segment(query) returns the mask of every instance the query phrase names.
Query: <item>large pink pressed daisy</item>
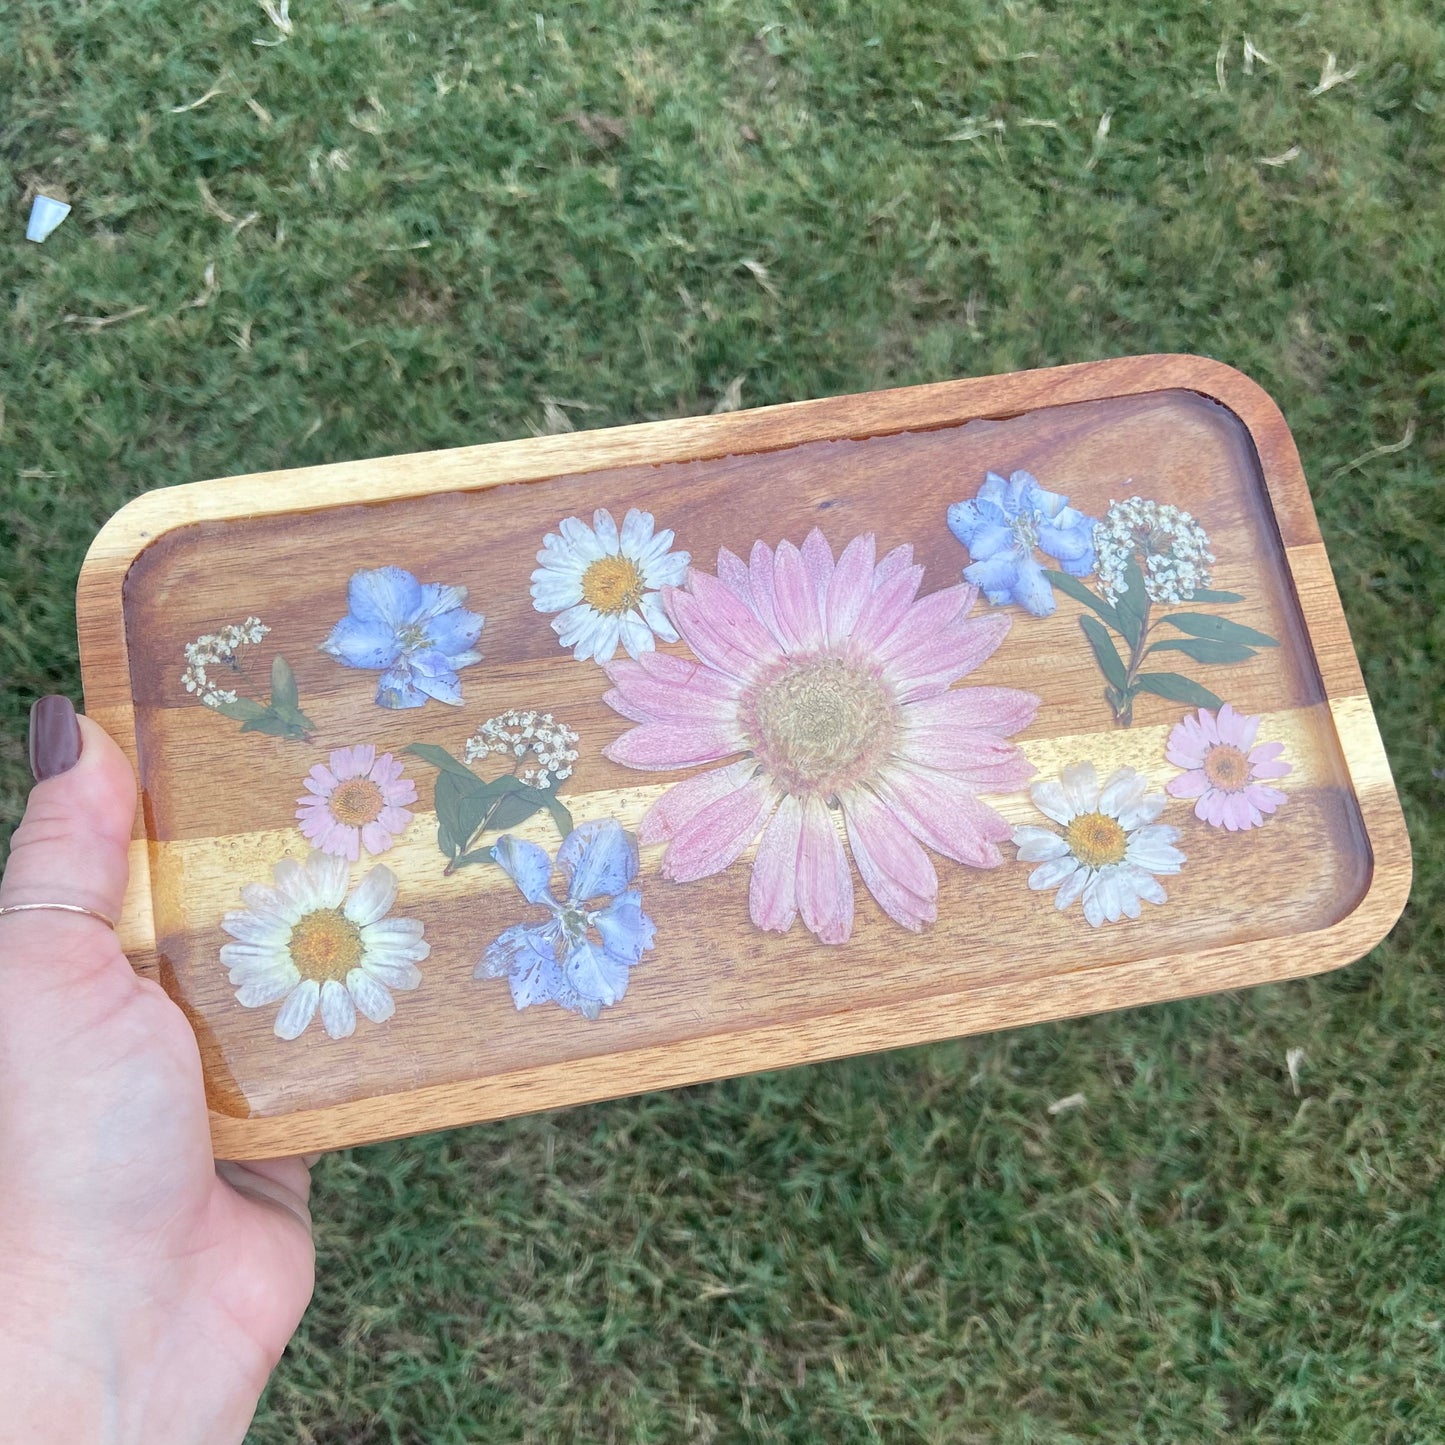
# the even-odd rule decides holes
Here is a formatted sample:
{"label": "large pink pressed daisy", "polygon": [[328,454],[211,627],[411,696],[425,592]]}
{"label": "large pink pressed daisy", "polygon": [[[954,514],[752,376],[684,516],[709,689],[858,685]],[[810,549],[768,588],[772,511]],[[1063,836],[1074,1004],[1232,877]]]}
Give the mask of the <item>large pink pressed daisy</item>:
{"label": "large pink pressed daisy", "polygon": [[390,850],[396,838],[412,822],[413,813],[405,806],[418,800],[415,784],[402,775],[402,764],[389,753],[377,755],[374,745],[360,745],[331,751],[328,765],[316,764],[303,782],[307,791],[298,799],[297,817],[302,833],[322,852],[357,861],[363,846],[370,855]]}
{"label": "large pink pressed daisy", "polygon": [[608,664],[610,706],[637,724],[603,751],[612,760],[640,770],[678,769],[739,758],[680,782],[653,804],[640,829],[643,843],[667,842],[662,875],[683,882],[727,869],[761,832],[750,885],[750,917],[762,929],[787,932],[796,916],[824,943],[842,943],[851,936],[855,903],[851,870],[835,819],[840,814],[858,871],[884,912],[915,932],[937,917],[937,876],[924,846],[970,867],[996,867],[1011,828],[976,795],[1020,788],[1035,771],[1008,737],[1031,722],[1040,700],[1029,692],[989,687],[948,690],[996,651],[1010,624],[1004,613],[969,619],[977,589],[960,585],[917,599],[923,571],[905,545],[876,562],[873,535],[856,537],[837,560],[816,528],[801,546],[754,544],[749,564],[723,548],[715,577],[692,568],[685,588],[664,588],[662,605],[697,661],[654,652]]}

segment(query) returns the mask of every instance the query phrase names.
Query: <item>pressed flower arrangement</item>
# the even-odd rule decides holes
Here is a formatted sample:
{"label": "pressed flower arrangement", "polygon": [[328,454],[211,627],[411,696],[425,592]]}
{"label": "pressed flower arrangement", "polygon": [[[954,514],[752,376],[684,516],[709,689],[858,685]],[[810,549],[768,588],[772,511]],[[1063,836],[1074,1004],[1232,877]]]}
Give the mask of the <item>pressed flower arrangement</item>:
{"label": "pressed flower arrangement", "polygon": [[523,487],[468,486],[465,465],[423,497],[367,495],[364,465],[330,505],[271,519],[254,508],[208,533],[174,534],[131,564],[127,623],[137,677],[159,977],[193,1012],[222,1133],[275,1143],[278,1124],[372,1099],[486,1097],[487,1104],[393,1115],[387,1131],[812,1056],[1059,1011],[1111,976],[1181,992],[1195,952],[1279,937],[1294,910],[1318,932],[1368,891],[1340,760],[1271,520],[1224,415],[1190,399],[1198,386],[1134,402],[1160,421],[1113,426],[1113,391],[1066,422],[1002,399],[976,431],[910,412],[874,437],[775,444],[759,419],[755,455],[725,442],[676,468],[618,439],[618,467],[560,465],[575,441],[550,439]]}

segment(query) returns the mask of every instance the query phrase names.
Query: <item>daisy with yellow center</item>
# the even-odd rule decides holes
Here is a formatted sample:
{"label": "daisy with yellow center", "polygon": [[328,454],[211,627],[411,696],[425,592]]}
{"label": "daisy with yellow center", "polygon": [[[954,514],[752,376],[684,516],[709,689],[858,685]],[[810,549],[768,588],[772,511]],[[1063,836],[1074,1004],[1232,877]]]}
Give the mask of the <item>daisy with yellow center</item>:
{"label": "daisy with yellow center", "polygon": [[389,752],[378,756],[372,744],[332,750],[328,765],[316,764],[304,782],[306,793],[298,799],[297,818],[304,836],[319,850],[357,861],[363,848],[372,855],[387,851],[414,818],[407,805],[417,802],[416,784],[402,776],[402,765]]}
{"label": "daisy with yellow center", "polygon": [[1170,732],[1165,748],[1168,759],[1186,771],[1166,784],[1166,791],[1173,797],[1195,799],[1195,814],[1202,822],[1229,831],[1243,831],[1258,827],[1286,801],[1286,794],[1273,784],[1290,773],[1293,766],[1282,758],[1284,744],[1277,742],[1257,743],[1261,717],[1239,714],[1226,702],[1215,714],[1204,708],[1186,715]]}
{"label": "daisy with yellow center", "polygon": [[1045,827],[1025,826],[1013,830],[1019,860],[1037,864],[1028,881],[1034,891],[1057,889],[1055,904],[1061,912],[1081,898],[1086,919],[1093,926],[1140,916],[1142,900],[1161,905],[1168,897],[1156,876],[1178,873],[1186,857],[1176,846],[1178,829],[1156,823],[1167,801],[1163,794],[1147,794],[1147,778],[1130,767],[1117,770],[1100,787],[1094,765],[1085,761],[1065,769],[1060,778],[1036,783],[1030,791],[1035,804],[1043,814],[1065,830],[1062,834]]}
{"label": "daisy with yellow center", "polygon": [[551,624],[563,646],[573,648],[575,658],[610,662],[620,645],[633,658],[655,649],[655,638],[675,642],[678,635],[660,604],[659,589],[683,582],[690,554],[670,551],[675,535],[669,530],[654,532],[654,517],[636,509],[629,510],[619,530],[609,510],[596,510],[590,527],[576,516],[562,520],[558,533],[547,533],[532,579],[531,594],[537,611],[556,614]]}
{"label": "daisy with yellow center", "polygon": [[372,868],[348,895],[348,870],[345,858],[312,850],[304,864],[285,858],[273,867],[273,885],[251,884],[241,889],[245,908],[226,913],[221,927],[234,940],[219,951],[239,1003],[250,1009],[280,1003],[273,1031],[280,1039],[297,1039],[319,1012],[325,1033],[338,1040],[354,1033],[358,1013],[379,1024],[390,1018],[396,1009],[391,991],[412,991],[422,982],[418,966],[431,952],[420,921],[387,916],[396,899],[397,879],[385,865]]}

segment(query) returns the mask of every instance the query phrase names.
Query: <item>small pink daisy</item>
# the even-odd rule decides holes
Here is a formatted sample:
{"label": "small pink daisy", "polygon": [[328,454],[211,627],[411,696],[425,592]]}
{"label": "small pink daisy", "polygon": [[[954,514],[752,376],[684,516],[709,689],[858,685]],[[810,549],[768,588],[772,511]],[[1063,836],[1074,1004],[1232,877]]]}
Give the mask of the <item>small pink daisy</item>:
{"label": "small pink daisy", "polygon": [[1006,614],[970,618],[977,588],[957,585],[918,599],[923,573],[906,545],[876,561],[873,535],[855,537],[838,559],[816,528],[801,545],[755,543],[748,563],[723,548],[715,576],[691,568],[685,588],[663,588],[663,607],[694,659],[650,651],[608,664],[610,706],[637,725],[603,750],[611,760],[640,770],[672,770],[735,760],[677,783],[654,804],[641,825],[643,843],[668,842],[661,872],[679,882],[726,870],[760,834],[750,885],[750,916],[759,928],[786,933],[797,917],[824,943],[845,943],[854,928],[854,885],[843,833],[861,877],[885,914],[913,932],[936,920],[938,883],[930,850],[973,868],[997,867],[1010,827],[977,795],[1013,791],[1035,772],[1010,736],[1032,721],[1040,700],[1031,693],[998,687],[951,688],[995,652],[1010,625]]}
{"label": "small pink daisy", "polygon": [[1172,730],[1166,745],[1166,757],[1178,766],[1190,770],[1165,785],[1170,796],[1197,799],[1194,814],[1204,822],[1233,832],[1258,827],[1287,799],[1284,793],[1260,780],[1280,778],[1292,772],[1292,765],[1279,759],[1285,745],[1277,742],[1253,744],[1262,718],[1242,716],[1225,703],[1216,715],[1200,708],[1197,717],[1190,713]]}
{"label": "small pink daisy", "polygon": [[357,861],[362,845],[370,855],[390,850],[397,836],[411,823],[413,815],[404,805],[417,801],[416,784],[402,776],[402,764],[389,753],[378,756],[373,745],[360,745],[331,752],[328,766],[318,763],[304,780],[307,793],[298,799],[297,817],[303,834],[322,852]]}

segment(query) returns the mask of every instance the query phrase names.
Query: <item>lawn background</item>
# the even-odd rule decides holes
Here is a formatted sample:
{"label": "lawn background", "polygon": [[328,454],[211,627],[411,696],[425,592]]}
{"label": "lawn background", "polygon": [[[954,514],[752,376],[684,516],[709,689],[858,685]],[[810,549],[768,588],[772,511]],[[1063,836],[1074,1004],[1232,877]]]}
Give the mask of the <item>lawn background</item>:
{"label": "lawn background", "polygon": [[[1199,351],[1242,367],[1273,393],[1293,427],[1410,822],[1417,882],[1402,924],[1368,960],[1319,980],[600,1105],[336,1155],[317,1168],[318,1297],[256,1417],[254,1443],[427,1441],[1435,1442],[1445,1438],[1445,1201],[1442,1197],[1442,616],[1445,180],[1445,6],[1427,3],[938,2],[476,4],[295,0],[289,36],[258,7],[209,0],[9,0],[0,24],[0,837],[23,807],[25,711],[41,691],[78,692],[72,584],[89,537],[140,490],[205,477],[589,427],[1151,350]],[[43,248],[21,238],[33,189],[67,193],[76,210]]]}

